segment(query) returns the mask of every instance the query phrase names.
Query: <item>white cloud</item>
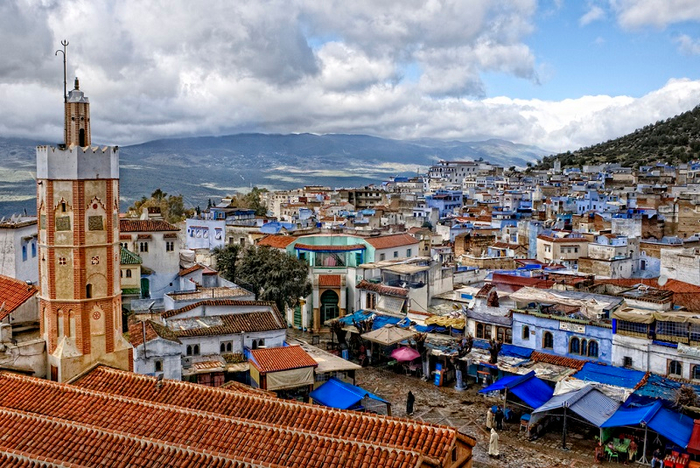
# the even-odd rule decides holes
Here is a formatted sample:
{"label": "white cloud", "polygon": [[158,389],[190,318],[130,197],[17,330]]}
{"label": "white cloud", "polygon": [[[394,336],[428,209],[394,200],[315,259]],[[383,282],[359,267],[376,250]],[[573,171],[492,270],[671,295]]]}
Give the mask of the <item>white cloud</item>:
{"label": "white cloud", "polygon": [[604,9],[597,5],[591,4],[588,10],[579,20],[580,26],[585,26],[595,21],[604,19],[606,14]]}
{"label": "white cloud", "polygon": [[700,39],[694,39],[689,36],[684,34],[675,39],[678,44],[679,44],[679,48],[682,53],[686,55],[700,55]]}
{"label": "white cloud", "polygon": [[[618,136],[647,124],[692,108],[700,101],[700,81],[676,80],[641,98],[601,96],[585,96],[558,102],[504,98],[482,99],[484,87],[481,76],[486,72],[506,74],[534,82],[554,72],[538,62],[525,41],[532,31],[536,4],[534,0],[408,0],[404,2],[369,0],[271,0],[267,2],[210,1],[205,4],[183,0],[150,4],[147,9],[137,0],[115,2],[12,0],[0,3],[0,40],[10,43],[0,75],[0,135],[30,137],[58,141],[62,135],[62,91],[61,60],[53,55],[61,39],[68,38],[69,77],[77,74],[91,103],[93,142],[124,145],[168,136],[211,135],[251,131],[269,132],[362,133],[392,138],[437,138],[471,140],[497,137],[557,150],[573,149]],[[405,79],[406,69],[417,74]]]}
{"label": "white cloud", "polygon": [[700,21],[700,2],[697,0],[610,0],[611,6],[617,15],[618,22],[622,27],[630,29],[640,28],[646,26],[653,26],[659,28],[664,28],[671,24],[687,21]]}

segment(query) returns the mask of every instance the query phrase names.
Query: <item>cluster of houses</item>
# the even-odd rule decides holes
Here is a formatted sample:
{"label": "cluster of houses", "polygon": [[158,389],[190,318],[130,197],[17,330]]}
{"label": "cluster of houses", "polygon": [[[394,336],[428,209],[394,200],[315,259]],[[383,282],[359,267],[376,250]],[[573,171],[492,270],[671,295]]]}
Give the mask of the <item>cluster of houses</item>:
{"label": "cluster of houses", "polygon": [[[318,334],[337,322],[358,338],[385,326],[402,330],[397,341],[377,342],[379,355],[400,343],[413,344],[418,335],[424,348],[419,371],[425,378],[440,373],[436,384],[461,386],[460,374],[486,384],[501,376],[531,372],[554,383],[568,379],[587,362],[690,383],[700,380],[700,304],[695,304],[700,285],[700,184],[695,184],[700,165],[641,167],[637,171],[612,164],[574,169],[519,172],[479,161],[440,161],[424,176],[394,178],[379,185],[345,190],[318,186],[261,193],[269,212],[262,217],[226,198],[177,225],[165,221],[157,208],[145,208],[138,218],[119,218],[120,270],[124,333],[133,347],[133,369],[139,373],[215,386],[238,380],[292,398],[307,398],[316,387],[332,378],[352,382],[357,365],[343,358],[360,357],[358,347],[344,345],[328,351],[287,338],[289,328]],[[37,218],[13,217],[0,223],[2,291],[0,364],[43,376],[47,374],[37,307]],[[255,300],[254,293],[219,276],[212,251],[227,245],[268,246],[309,263],[310,296],[298,298],[297,307],[279,311],[274,304]],[[492,339],[502,343],[499,361],[489,364],[488,349]],[[461,344],[467,335],[475,338],[473,350],[465,355]],[[369,327],[358,330],[357,325],[369,319]]]}

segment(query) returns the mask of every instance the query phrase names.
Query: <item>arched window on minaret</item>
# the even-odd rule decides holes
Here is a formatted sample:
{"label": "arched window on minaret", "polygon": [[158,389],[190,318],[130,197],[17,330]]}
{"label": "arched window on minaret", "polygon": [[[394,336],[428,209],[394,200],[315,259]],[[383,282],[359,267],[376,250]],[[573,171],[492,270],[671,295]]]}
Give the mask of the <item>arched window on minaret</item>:
{"label": "arched window on minaret", "polygon": [[85,130],[81,128],[79,131],[79,146],[82,147],[86,146],[85,141]]}
{"label": "arched window on minaret", "polygon": [[92,298],[93,291],[92,290],[92,284],[88,283],[87,285],[86,283],[86,299],[88,299]]}
{"label": "arched window on minaret", "polygon": [[57,314],[57,338],[59,339],[64,336],[64,314],[62,309],[58,309]]}

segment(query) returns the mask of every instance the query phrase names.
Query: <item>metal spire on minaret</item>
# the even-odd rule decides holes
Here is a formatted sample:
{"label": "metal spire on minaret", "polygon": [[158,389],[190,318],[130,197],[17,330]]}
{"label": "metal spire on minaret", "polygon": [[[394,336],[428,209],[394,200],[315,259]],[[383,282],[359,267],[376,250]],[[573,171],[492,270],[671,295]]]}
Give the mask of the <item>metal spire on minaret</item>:
{"label": "metal spire on minaret", "polygon": [[56,57],[58,53],[62,53],[63,57],[63,75],[64,81],[63,79],[64,87],[64,103],[68,102],[67,101],[67,80],[66,57],[66,48],[70,43],[66,40],[62,40],[61,45],[63,46],[63,50],[56,50],[55,55]]}

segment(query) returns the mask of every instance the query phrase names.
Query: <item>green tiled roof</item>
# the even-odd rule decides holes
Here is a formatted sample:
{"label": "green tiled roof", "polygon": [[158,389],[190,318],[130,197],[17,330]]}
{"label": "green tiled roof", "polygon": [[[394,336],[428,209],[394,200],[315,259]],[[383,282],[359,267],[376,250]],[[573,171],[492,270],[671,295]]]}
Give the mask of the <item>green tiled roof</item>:
{"label": "green tiled roof", "polygon": [[122,290],[122,294],[125,295],[140,295],[141,293],[141,289],[139,288],[123,288]]}
{"label": "green tiled roof", "polygon": [[128,250],[122,247],[121,250],[121,265],[132,265],[141,264],[142,260],[139,255]]}

